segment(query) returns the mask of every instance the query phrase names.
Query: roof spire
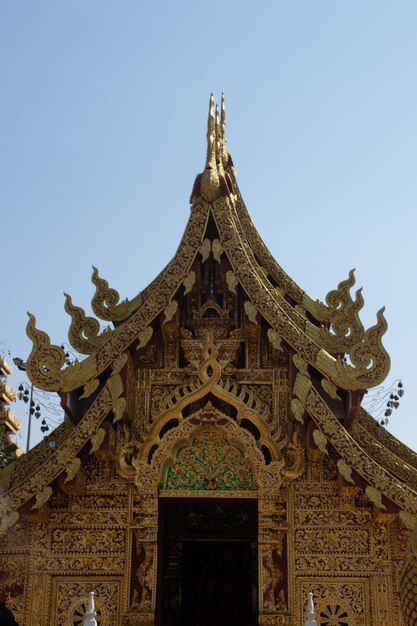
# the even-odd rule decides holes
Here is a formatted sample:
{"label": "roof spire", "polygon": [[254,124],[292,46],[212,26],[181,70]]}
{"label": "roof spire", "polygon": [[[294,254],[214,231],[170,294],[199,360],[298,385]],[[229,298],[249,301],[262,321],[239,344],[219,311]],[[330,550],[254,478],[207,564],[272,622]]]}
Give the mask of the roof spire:
{"label": "roof spire", "polygon": [[216,126],[214,100],[213,92],[210,97],[209,106],[209,110],[207,128],[207,155],[205,169],[202,175],[201,182],[201,193],[203,197],[210,202],[219,196],[220,185],[216,161]]}
{"label": "roof spire", "polygon": [[219,140],[220,150],[219,151],[220,157],[224,168],[226,168],[228,163],[228,152],[226,146],[226,135],[225,131],[226,127],[226,114],[225,99],[224,92],[222,92],[221,103],[220,129]]}
{"label": "roof spire", "polygon": [[209,103],[209,110],[207,126],[207,155],[205,168],[208,169],[210,168],[215,169],[215,165],[216,161],[215,156],[215,117],[214,96],[211,92]]}
{"label": "roof spire", "polygon": [[220,150],[221,134],[220,117],[219,108],[218,104],[216,104],[215,111],[215,138],[216,152],[216,161],[217,165],[219,165],[221,156]]}

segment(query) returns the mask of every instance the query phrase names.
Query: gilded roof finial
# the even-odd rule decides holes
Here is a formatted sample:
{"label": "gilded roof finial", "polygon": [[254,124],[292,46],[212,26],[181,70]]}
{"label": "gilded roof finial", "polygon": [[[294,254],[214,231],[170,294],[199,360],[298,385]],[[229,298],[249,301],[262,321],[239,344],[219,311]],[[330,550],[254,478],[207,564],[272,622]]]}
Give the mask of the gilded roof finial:
{"label": "gilded roof finial", "polygon": [[216,124],[215,119],[214,96],[215,95],[211,94],[209,104],[209,110],[207,130],[207,155],[205,169],[202,175],[201,184],[201,193],[204,198],[210,202],[219,196],[220,186],[216,162]]}
{"label": "gilded roof finial", "polygon": [[219,152],[222,163],[224,168],[226,168],[228,164],[228,159],[229,157],[226,145],[226,135],[225,131],[226,127],[226,112],[224,92],[222,92],[221,103],[220,129],[219,138],[219,143],[220,147]]}
{"label": "gilded roof finial", "polygon": [[220,121],[221,121],[218,105],[216,103],[215,114],[215,130],[216,152],[216,162],[218,171],[220,175],[224,175],[222,159],[222,140],[221,125]]}
{"label": "gilded roof finial", "polygon": [[214,96],[211,92],[209,103],[209,110],[207,126],[207,155],[205,168],[208,169],[210,168],[215,169],[215,147],[216,149],[215,140],[215,115]]}

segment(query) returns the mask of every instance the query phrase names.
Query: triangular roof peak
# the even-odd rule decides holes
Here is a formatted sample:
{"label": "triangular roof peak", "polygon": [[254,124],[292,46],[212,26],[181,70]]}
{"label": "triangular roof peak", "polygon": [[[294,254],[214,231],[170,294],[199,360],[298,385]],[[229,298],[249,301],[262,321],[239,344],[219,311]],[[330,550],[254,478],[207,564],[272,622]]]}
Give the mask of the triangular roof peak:
{"label": "triangular roof peak", "polygon": [[[380,340],[387,327],[382,308],[378,313],[376,325],[366,331],[358,316],[363,303],[361,289],[352,297],[349,291],[355,282],[353,269],[348,278],[330,291],[323,303],[308,296],[280,267],[263,242],[252,222],[239,189],[232,160],[226,146],[226,112],[224,94],[218,108],[211,93],[207,123],[207,151],[204,171],[196,178],[191,196],[192,210],[184,234],[174,258],[151,284],[133,299],[121,301],[118,293],[93,269],[92,280],[96,288],[91,305],[96,316],[112,323],[116,327],[101,334],[98,320],[86,315],[83,309],[74,305],[67,294],[65,308],[71,317],[69,339],[77,351],[89,355],[85,360],[65,367],[65,353],[60,347],[51,345],[48,335],[37,329],[34,316],[30,314],[27,331],[34,344],[27,366],[28,376],[40,388],[64,392],[94,385],[98,378],[123,353],[150,339],[155,323],[161,314],[166,323],[174,315],[180,295],[184,296],[193,286],[195,262],[204,263],[210,254],[227,262],[227,284],[239,287],[246,300],[245,311],[251,310],[253,319],[263,319],[267,326],[269,341],[284,342],[295,355],[317,371],[327,391],[337,395],[337,388],[363,391],[382,382],[389,370],[390,360]],[[215,224],[216,235],[210,234],[209,223]]]}
{"label": "triangular roof peak", "polygon": [[[96,289],[90,306],[97,317],[113,324],[103,333],[97,319],[88,315],[66,295],[65,309],[70,316],[69,341],[86,359],[66,366],[65,350],[52,344],[48,335],[36,328],[35,318],[30,313],[27,331],[34,344],[26,366],[30,380],[39,388],[59,392],[69,418],[53,434],[53,449],[46,439],[25,464],[18,462],[2,476],[9,495],[1,500],[11,513],[3,517],[0,533],[18,521],[18,509],[40,517],[57,484],[70,491],[82,482],[81,463],[87,453],[113,459],[117,431],[122,441],[134,421],[134,447],[129,448],[139,465],[144,462],[151,466],[154,446],[170,435],[165,426],[173,419],[187,420],[188,411],[202,400],[230,404],[240,427],[247,418],[259,434],[258,451],[266,446],[272,460],[266,475],[296,478],[304,468],[299,436],[309,435],[322,454],[331,448],[338,459],[336,468],[347,483],[365,485],[366,494],[378,509],[385,510],[389,501],[399,508],[406,524],[414,525],[417,512],[416,490],[417,456],[384,432],[359,405],[365,389],[381,383],[389,369],[389,358],[380,340],[387,326],[381,309],[375,326],[366,331],[358,316],[363,303],[361,289],[351,296],[355,272],[329,292],[324,303],[310,298],[283,270],[269,252],[255,228],[240,193],[232,161],[226,147],[224,98],[218,111],[211,96],[207,128],[208,141],[205,168],[195,181],[189,220],[175,256],[154,281],[132,300],[122,300],[93,267],[92,281]],[[276,375],[284,374],[286,382],[285,400],[289,419],[269,423],[270,411],[242,381],[276,380]],[[174,385],[154,415],[143,396],[135,395],[142,383],[146,388],[154,373]],[[145,422],[150,428],[146,439],[138,446]],[[129,476],[129,469],[119,463],[120,474]],[[289,465],[285,465],[283,450],[287,445]]]}
{"label": "triangular roof peak", "polygon": [[207,123],[207,150],[205,167],[202,173],[197,176],[190,199],[191,204],[196,198],[201,197],[206,201],[211,202],[223,195],[228,197],[233,202],[233,190],[230,179],[228,181],[228,176],[225,171],[229,164],[229,156],[227,152],[225,131],[226,125],[226,113],[224,92],[222,94],[220,111],[218,104],[215,105],[214,94],[210,95],[208,116]]}

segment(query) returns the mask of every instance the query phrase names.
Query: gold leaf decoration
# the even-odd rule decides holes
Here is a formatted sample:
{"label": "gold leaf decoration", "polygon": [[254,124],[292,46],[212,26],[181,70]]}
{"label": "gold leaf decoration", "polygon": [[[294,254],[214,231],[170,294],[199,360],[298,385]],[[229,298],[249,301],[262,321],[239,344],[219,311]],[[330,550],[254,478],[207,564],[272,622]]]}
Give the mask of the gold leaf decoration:
{"label": "gold leaf decoration", "polygon": [[355,484],[353,479],[352,476],[352,467],[345,462],[344,459],[339,459],[337,462],[337,466],[340,473],[346,481],[350,483]]}
{"label": "gold leaf decoration", "polygon": [[401,520],[407,527],[411,529],[414,528],[414,527],[417,522],[417,517],[403,510],[399,510],[399,516]]}
{"label": "gold leaf decoration", "polygon": [[239,282],[236,276],[233,271],[229,270],[226,274],[226,282],[229,289],[232,293],[237,294],[237,289],[236,289]]}
{"label": "gold leaf decoration", "polygon": [[2,516],[0,523],[0,535],[7,531],[12,526],[17,522],[19,518],[19,514],[16,510],[9,514],[11,515],[6,515]]}
{"label": "gold leaf decoration", "polygon": [[220,263],[221,255],[222,255],[224,251],[221,243],[219,239],[217,239],[217,238],[213,240],[212,245],[212,250],[214,259],[219,263]]}
{"label": "gold leaf decoration", "polygon": [[121,419],[123,418],[126,408],[127,404],[126,399],[121,397],[116,400],[113,405],[113,412],[114,414],[113,423],[115,423]]}
{"label": "gold leaf decoration", "polygon": [[153,329],[151,326],[147,326],[145,329],[140,332],[138,336],[139,342],[137,347],[136,350],[143,348],[147,345],[151,338],[153,334]]}
{"label": "gold leaf decoration", "polygon": [[337,386],[329,380],[325,378],[324,377],[321,381],[321,385],[323,389],[331,398],[336,400],[340,400],[340,395],[339,395]]}
{"label": "gold leaf decoration", "polygon": [[292,414],[296,420],[302,423],[304,422],[304,418],[305,412],[304,406],[298,398],[293,398],[291,402],[291,408]]}
{"label": "gold leaf decoration", "polygon": [[308,376],[308,363],[302,357],[297,354],[294,354],[293,358],[293,362],[298,371]]}
{"label": "gold leaf decoration", "polygon": [[84,399],[89,397],[90,396],[95,392],[99,385],[99,380],[98,378],[94,378],[85,385],[84,384],[83,393],[80,397],[80,399]]}
{"label": "gold leaf decoration", "polygon": [[80,366],[80,362],[76,360],[64,369],[60,369],[64,366],[66,360],[65,351],[59,346],[51,344],[49,336],[44,332],[36,328],[36,319],[32,314],[28,312],[29,318],[26,329],[26,333],[33,343],[33,347],[26,364],[26,368],[27,374],[33,384],[44,390],[58,391],[66,386],[70,386],[78,381],[78,374]]}
{"label": "gold leaf decoration", "polygon": [[375,487],[368,485],[365,491],[367,495],[373,504],[379,508],[384,509],[385,511],[386,507],[383,505],[382,500],[382,496],[381,494]]}
{"label": "gold leaf decoration", "polygon": [[325,327],[321,329],[321,334],[325,347],[330,350],[338,352],[345,352],[362,339],[364,332],[364,328],[359,317],[359,312],[362,308],[364,303],[360,288],[355,295],[355,300],[353,300],[350,294],[350,289],[355,283],[354,269],[349,272],[349,278],[340,282],[336,290],[331,290],[326,297],[326,305],[316,300],[315,309],[315,315],[319,321],[327,322],[330,326],[330,328]]}
{"label": "gold leaf decoration", "polygon": [[122,397],[124,390],[123,381],[120,375],[121,370],[127,362],[127,354],[122,354],[115,361],[113,365],[113,372],[108,381],[108,385],[112,399],[112,408],[114,416],[113,422],[119,421],[124,415],[127,404],[126,399]]}
{"label": "gold leaf decoration", "polygon": [[122,353],[124,354],[119,355],[114,361],[112,365],[112,369],[115,374],[121,373],[120,372],[126,364],[128,359],[128,355],[126,353]]}
{"label": "gold leaf decoration", "polygon": [[122,395],[123,391],[123,382],[121,377],[119,373],[115,373],[110,376],[108,383],[109,388],[113,399],[115,401]]}
{"label": "gold leaf decoration", "polygon": [[108,282],[100,277],[99,276],[97,268],[93,266],[92,282],[96,286],[96,290],[91,302],[91,304],[94,314],[101,319],[107,321],[122,321],[128,316],[129,302],[127,299],[121,302],[119,293],[114,289],[110,288]]}
{"label": "gold leaf decoration", "polygon": [[78,457],[73,460],[73,461],[66,469],[66,473],[67,475],[64,481],[64,484],[69,482],[73,480],[80,469],[81,467],[81,461]]}
{"label": "gold leaf decoration", "polygon": [[183,281],[184,288],[184,295],[188,294],[192,289],[195,284],[196,280],[196,275],[194,271],[190,271]]}
{"label": "gold leaf decoration", "polygon": [[201,253],[202,257],[202,262],[204,263],[208,258],[210,254],[211,250],[211,241],[207,238],[206,237],[203,241],[202,245],[200,246],[199,251]]}
{"label": "gold leaf decoration", "polygon": [[407,545],[406,557],[399,578],[399,586],[401,605],[404,622],[404,626],[415,626],[417,622],[417,607],[416,603],[417,593],[417,523],[410,535]]}
{"label": "gold leaf decoration", "polygon": [[256,318],[257,314],[257,310],[255,306],[249,301],[245,301],[244,305],[244,309],[247,316],[251,322],[255,324],[257,323]]}
{"label": "gold leaf decoration", "polygon": [[41,507],[45,505],[50,498],[53,492],[52,488],[51,486],[47,486],[42,492],[37,493],[35,503],[32,507],[32,510],[36,510],[41,508]]}
{"label": "gold leaf decoration", "polygon": [[106,342],[111,332],[108,326],[101,334],[100,323],[95,318],[86,316],[85,311],[80,307],[73,305],[71,295],[64,293],[65,297],[65,302],[64,306],[65,310],[71,317],[71,324],[68,333],[69,342],[75,350],[83,354],[92,354],[98,348]]}
{"label": "gold leaf decoration", "polygon": [[170,321],[174,316],[177,311],[178,307],[178,305],[177,301],[173,300],[165,307],[164,312],[165,317],[163,323],[166,323]]}
{"label": "gold leaf decoration", "polygon": [[340,378],[344,383],[348,382],[352,389],[366,389],[381,383],[387,375],[390,367],[390,359],[388,354],[382,344],[382,336],[386,331],[388,326],[384,316],[384,307],[377,312],[377,322],[365,332],[363,339],[350,350],[349,357],[352,365],[341,361],[336,362],[337,371]]}
{"label": "gold leaf decoration", "polygon": [[389,356],[383,347],[381,339],[387,328],[387,324],[383,315],[384,308],[377,312],[377,324],[365,331],[359,316],[359,312],[364,305],[361,289],[357,290],[353,300],[350,294],[350,289],[355,284],[354,270],[350,270],[348,279],[339,283],[338,288],[329,292],[326,297],[326,304],[316,301],[314,308],[314,314],[319,321],[326,322],[320,330],[320,339],[323,348],[332,353],[348,353],[351,365],[341,361],[337,362],[338,378],[341,387],[353,389],[365,389],[381,383],[387,375],[390,364]]}
{"label": "gold leaf decoration", "polygon": [[270,328],[271,329],[268,329],[267,335],[269,340],[272,345],[277,351],[282,352],[283,348],[282,343],[282,339],[278,333],[274,330]]}
{"label": "gold leaf decoration", "polygon": [[306,312],[306,310],[301,306],[297,304],[294,308],[303,318],[305,318],[307,317]]}
{"label": "gold leaf decoration", "polygon": [[90,438],[91,444],[91,449],[90,453],[94,453],[94,452],[98,451],[104,440],[106,433],[104,429],[103,428],[99,428],[94,435]]}
{"label": "gold leaf decoration", "polygon": [[327,453],[327,441],[328,441],[326,437],[319,429],[315,429],[313,432],[313,439],[315,443],[319,450],[323,453]]}
{"label": "gold leaf decoration", "polygon": [[207,155],[205,168],[201,176],[201,196],[206,200],[211,203],[220,196],[220,184],[217,160],[217,153],[216,126],[214,110],[214,98],[212,93],[210,100],[207,133]]}

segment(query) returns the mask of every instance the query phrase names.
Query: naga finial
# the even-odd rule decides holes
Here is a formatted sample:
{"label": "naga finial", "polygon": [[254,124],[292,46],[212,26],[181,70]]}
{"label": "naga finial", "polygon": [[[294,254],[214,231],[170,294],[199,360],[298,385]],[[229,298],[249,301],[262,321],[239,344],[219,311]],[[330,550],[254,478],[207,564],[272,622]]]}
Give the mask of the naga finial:
{"label": "naga finial", "polygon": [[215,113],[214,96],[211,92],[209,103],[209,109],[207,125],[207,155],[205,169],[213,168],[214,170],[216,159],[216,154],[215,156],[216,148],[215,126],[216,124],[215,117]]}
{"label": "naga finial", "polygon": [[226,112],[225,99],[224,92],[222,92],[221,103],[220,128],[220,136],[219,143],[220,147],[219,152],[223,168],[227,168],[229,156],[226,146]]}
{"label": "naga finial", "polygon": [[129,308],[129,301],[126,299],[121,302],[119,293],[114,289],[109,287],[108,282],[99,276],[97,268],[93,266],[93,271],[91,279],[96,288],[95,294],[92,299],[91,304],[94,314],[101,319],[105,321],[123,321],[128,316]]}
{"label": "naga finial", "polygon": [[207,128],[207,155],[205,169],[202,175],[201,182],[201,194],[207,201],[211,202],[219,196],[220,189],[220,185],[216,161],[216,126],[214,100],[214,95],[211,93],[209,104],[209,110]]}
{"label": "naga finial", "polygon": [[71,316],[71,324],[68,333],[69,342],[74,349],[83,354],[91,354],[105,342],[108,338],[110,331],[109,326],[101,333],[100,323],[94,318],[86,315],[84,309],[73,304],[71,296],[64,292],[65,299],[65,303],[64,307],[66,312]]}
{"label": "naga finial", "polygon": [[221,123],[221,119],[219,109],[219,107],[216,103],[215,114],[215,130],[216,152],[216,163],[219,174],[224,176],[224,172],[222,154],[222,140]]}

